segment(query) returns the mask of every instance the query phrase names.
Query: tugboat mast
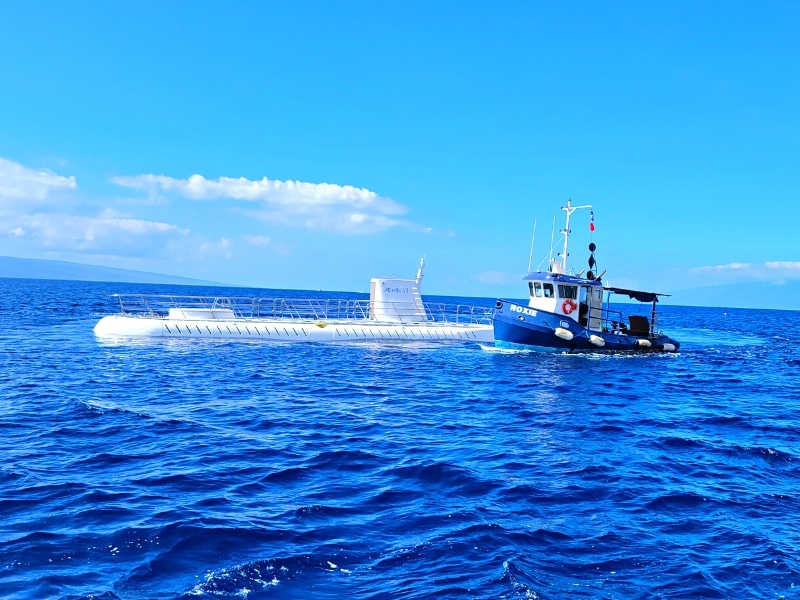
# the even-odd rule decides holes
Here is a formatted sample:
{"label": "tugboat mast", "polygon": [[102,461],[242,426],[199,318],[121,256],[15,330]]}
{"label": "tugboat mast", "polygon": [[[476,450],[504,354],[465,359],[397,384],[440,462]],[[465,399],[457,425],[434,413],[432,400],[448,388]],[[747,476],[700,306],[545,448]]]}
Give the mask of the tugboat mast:
{"label": "tugboat mast", "polygon": [[566,211],[566,221],[565,228],[562,232],[564,239],[563,251],[561,254],[561,272],[565,274],[567,273],[567,267],[568,247],[570,231],[570,226],[569,228],[571,214],[575,211],[581,209],[591,209],[592,205],[571,206],[571,199],[569,199],[565,207],[561,207],[562,210]]}

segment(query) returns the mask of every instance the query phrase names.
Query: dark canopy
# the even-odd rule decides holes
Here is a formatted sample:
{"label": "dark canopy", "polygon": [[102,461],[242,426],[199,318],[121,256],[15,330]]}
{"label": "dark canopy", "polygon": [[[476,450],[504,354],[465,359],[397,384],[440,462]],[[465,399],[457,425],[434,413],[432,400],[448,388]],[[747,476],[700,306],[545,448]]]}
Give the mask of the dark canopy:
{"label": "dark canopy", "polygon": [[669,294],[639,291],[622,288],[608,287],[607,290],[614,293],[626,295],[630,298],[640,302],[658,302],[659,296],[669,296]]}

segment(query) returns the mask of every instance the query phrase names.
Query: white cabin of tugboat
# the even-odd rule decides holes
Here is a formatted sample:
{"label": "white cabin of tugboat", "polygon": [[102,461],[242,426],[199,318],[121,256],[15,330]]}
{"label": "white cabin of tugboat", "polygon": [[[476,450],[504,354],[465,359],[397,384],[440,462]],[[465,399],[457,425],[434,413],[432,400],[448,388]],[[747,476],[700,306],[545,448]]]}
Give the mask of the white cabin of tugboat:
{"label": "white cabin of tugboat", "polygon": [[566,274],[550,272],[536,272],[528,275],[524,278],[528,283],[530,308],[556,314],[572,320],[590,330],[602,331],[603,286],[599,280],[590,280]]}

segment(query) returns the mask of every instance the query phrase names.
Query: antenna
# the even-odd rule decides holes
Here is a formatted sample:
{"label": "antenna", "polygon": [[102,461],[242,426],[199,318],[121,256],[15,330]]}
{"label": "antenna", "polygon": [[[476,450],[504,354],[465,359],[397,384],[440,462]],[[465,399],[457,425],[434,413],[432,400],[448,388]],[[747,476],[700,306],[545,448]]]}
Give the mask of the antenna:
{"label": "antenna", "polygon": [[549,262],[550,268],[549,266],[548,271],[551,270],[552,266],[552,252],[554,244],[554,237],[555,225],[556,217],[554,216],[553,220],[553,224],[551,234],[551,241],[549,257]]}
{"label": "antenna", "polygon": [[567,272],[568,245],[570,232],[569,226],[571,214],[576,210],[581,209],[592,208],[592,205],[574,206],[576,207],[571,206],[571,199],[569,199],[566,206],[561,209],[567,212],[565,228],[562,233],[564,234],[564,243],[561,261],[563,274]]}
{"label": "antenna", "polygon": [[527,271],[529,275],[531,272],[532,253],[533,253],[535,237],[536,229],[536,219],[535,217],[533,232],[529,257],[528,269]]}
{"label": "antenna", "polygon": [[416,276],[416,282],[418,287],[420,286],[423,276],[424,267],[425,265],[426,255],[424,255],[420,262]]}

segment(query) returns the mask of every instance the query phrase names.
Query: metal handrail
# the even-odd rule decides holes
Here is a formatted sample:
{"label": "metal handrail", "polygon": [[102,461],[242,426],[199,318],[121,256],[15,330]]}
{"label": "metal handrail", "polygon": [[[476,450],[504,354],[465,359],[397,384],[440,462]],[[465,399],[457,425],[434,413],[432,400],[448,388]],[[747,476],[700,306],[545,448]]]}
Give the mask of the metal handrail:
{"label": "metal handrail", "polygon": [[[627,327],[626,321],[621,311],[613,310],[607,308],[603,308],[600,316],[602,330],[606,332],[622,332],[626,331]],[[651,315],[649,319],[649,337],[657,337],[660,333],[658,326],[660,319],[656,315]]]}
{"label": "metal handrail", "polygon": [[121,313],[126,316],[153,317],[166,317],[171,309],[189,310],[193,309],[214,310],[230,310],[236,319],[287,319],[317,321],[326,320],[339,320],[350,321],[369,320],[377,314],[389,312],[403,322],[441,322],[463,324],[492,324],[494,308],[435,302],[380,302],[367,299],[281,298],[183,296],[124,293],[111,295],[119,301]]}

